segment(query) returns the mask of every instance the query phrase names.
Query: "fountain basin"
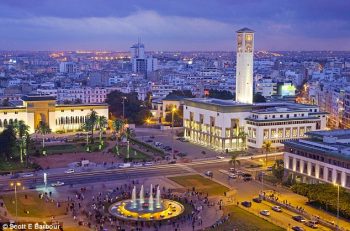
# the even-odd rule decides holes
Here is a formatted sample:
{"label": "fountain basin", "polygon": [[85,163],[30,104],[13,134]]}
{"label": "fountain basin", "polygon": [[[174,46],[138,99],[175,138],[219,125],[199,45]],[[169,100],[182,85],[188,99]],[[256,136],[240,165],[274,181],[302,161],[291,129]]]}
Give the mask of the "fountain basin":
{"label": "fountain basin", "polygon": [[140,200],[137,200],[138,207],[134,208],[132,200],[125,200],[117,202],[113,204],[109,207],[109,212],[114,216],[121,219],[128,220],[141,221],[164,220],[173,218],[178,216],[184,212],[184,206],[180,203],[176,201],[166,199],[162,199],[159,207],[156,206],[156,200],[154,200],[154,208],[149,210],[149,202],[140,204]]}

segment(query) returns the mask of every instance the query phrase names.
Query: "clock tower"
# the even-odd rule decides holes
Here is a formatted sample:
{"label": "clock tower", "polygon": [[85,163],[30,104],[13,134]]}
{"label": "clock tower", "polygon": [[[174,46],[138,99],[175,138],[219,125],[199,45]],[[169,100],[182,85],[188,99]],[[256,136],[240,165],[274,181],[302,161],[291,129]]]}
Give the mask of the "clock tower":
{"label": "clock tower", "polygon": [[253,104],[253,66],[254,44],[254,31],[250,29],[246,28],[242,28],[236,32],[237,34],[237,49],[236,72],[236,101],[242,103]]}

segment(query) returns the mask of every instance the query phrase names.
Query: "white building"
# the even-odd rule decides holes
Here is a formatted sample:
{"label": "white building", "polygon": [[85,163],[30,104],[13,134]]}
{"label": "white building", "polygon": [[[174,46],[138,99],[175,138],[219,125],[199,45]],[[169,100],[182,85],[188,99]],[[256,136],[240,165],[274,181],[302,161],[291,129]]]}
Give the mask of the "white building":
{"label": "white building", "polygon": [[75,73],[80,71],[79,67],[76,63],[72,62],[61,62],[59,67],[60,73]]}
{"label": "white building", "polygon": [[0,130],[3,130],[7,125],[16,123],[22,119],[29,127],[29,132],[34,133],[40,122],[44,122],[49,125],[52,132],[63,131],[75,131],[81,129],[82,124],[85,122],[86,118],[91,111],[96,111],[99,116],[104,116],[108,118],[108,104],[90,104],[68,105],[56,105],[56,98],[52,96],[37,96],[26,96],[22,97],[23,105],[15,107],[0,107]]}
{"label": "white building", "polygon": [[337,184],[345,188],[350,189],[350,130],[333,130],[331,131],[316,131],[307,133],[308,139],[302,139],[286,142],[285,145],[284,161],[285,169],[290,176],[298,182],[311,183],[320,183],[324,182],[332,184]]}
{"label": "white building", "polygon": [[253,101],[253,67],[254,45],[254,31],[247,28],[242,29],[237,31],[237,49],[236,84],[236,101],[242,103],[246,103],[251,104]]}
{"label": "white building", "polygon": [[251,149],[262,149],[264,141],[270,140],[273,148],[282,148],[284,140],[296,139],[300,137],[304,137],[305,132],[314,130],[325,129],[326,123],[326,113],[320,112],[318,106],[312,105],[304,105],[286,102],[276,103],[243,104],[231,100],[207,99],[194,99],[184,99],[184,123],[185,131],[184,136],[192,142],[196,143],[220,150],[239,150],[246,146]]}
{"label": "white building", "polygon": [[79,100],[83,103],[104,103],[107,98],[107,95],[111,92],[115,90],[116,90],[116,88],[110,87],[102,88],[104,87],[83,87],[81,88],[72,88],[64,89],[66,88],[61,88],[57,90],[57,101],[59,102],[70,101],[75,102],[73,101]]}
{"label": "white building", "polygon": [[138,73],[143,73],[148,74],[146,73],[150,72],[154,71],[158,69],[158,60],[150,55],[146,56],[145,53],[145,45],[139,42],[138,43],[133,45],[130,49],[131,56],[132,70],[133,72]]}

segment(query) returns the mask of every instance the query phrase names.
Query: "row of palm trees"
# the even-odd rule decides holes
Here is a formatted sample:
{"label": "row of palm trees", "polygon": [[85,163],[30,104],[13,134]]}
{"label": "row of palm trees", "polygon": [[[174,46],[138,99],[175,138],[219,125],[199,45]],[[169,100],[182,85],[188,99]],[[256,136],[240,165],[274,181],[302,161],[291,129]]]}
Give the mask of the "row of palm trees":
{"label": "row of palm trees", "polygon": [[[103,132],[107,126],[108,125],[108,121],[106,117],[104,116],[99,116],[96,111],[92,111],[87,117],[84,124],[82,125],[82,129],[87,132],[87,136],[86,140],[87,144],[87,151],[90,151],[89,144],[94,142],[94,131],[97,130],[99,131],[99,149],[103,149],[102,148],[104,144],[103,137]],[[89,138],[89,134],[91,131],[91,141]]]}

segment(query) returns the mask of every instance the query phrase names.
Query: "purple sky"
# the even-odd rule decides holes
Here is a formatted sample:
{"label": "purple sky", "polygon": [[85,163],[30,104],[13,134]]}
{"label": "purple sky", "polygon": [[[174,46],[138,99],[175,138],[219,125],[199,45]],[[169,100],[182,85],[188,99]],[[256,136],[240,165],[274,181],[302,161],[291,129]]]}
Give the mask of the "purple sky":
{"label": "purple sky", "polygon": [[145,44],[147,50],[220,50],[229,51],[234,50],[235,31],[243,27],[248,27],[256,31],[256,49],[263,50],[350,50],[350,0],[199,0],[0,0],[0,50],[68,50],[87,49],[125,51],[140,37]]}

